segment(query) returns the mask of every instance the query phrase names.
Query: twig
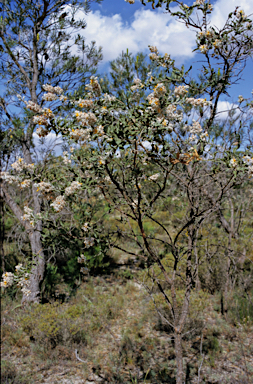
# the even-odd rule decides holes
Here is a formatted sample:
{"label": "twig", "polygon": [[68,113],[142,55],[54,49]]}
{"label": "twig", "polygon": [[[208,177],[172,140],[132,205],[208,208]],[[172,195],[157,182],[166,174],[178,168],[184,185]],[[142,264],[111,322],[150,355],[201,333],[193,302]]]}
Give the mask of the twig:
{"label": "twig", "polygon": [[202,366],[204,359],[205,356],[202,354],[202,350],[203,338],[203,332],[201,336],[200,352],[200,353],[202,357],[203,355],[202,360],[198,369],[198,381],[197,383],[199,384],[200,382],[200,374]]}
{"label": "twig", "polygon": [[76,348],[75,353],[75,355],[78,361],[85,363],[87,363],[87,362],[81,359],[78,355],[78,351]]}

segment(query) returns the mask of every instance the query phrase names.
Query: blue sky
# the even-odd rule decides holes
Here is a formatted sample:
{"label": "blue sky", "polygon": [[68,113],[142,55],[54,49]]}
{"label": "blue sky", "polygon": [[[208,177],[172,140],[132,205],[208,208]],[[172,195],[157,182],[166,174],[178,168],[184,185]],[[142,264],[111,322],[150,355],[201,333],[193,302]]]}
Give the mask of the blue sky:
{"label": "blue sky", "polygon": [[[184,64],[186,68],[193,64],[197,67],[199,66],[198,61],[202,58],[198,54],[191,52],[195,46],[195,35],[181,23],[178,22],[161,8],[153,10],[150,3],[145,6],[142,5],[140,0],[135,0],[135,4],[131,5],[123,0],[103,0],[101,4],[91,3],[91,13],[85,17],[87,23],[87,27],[83,32],[87,42],[95,40],[97,44],[102,46],[104,58],[103,62],[100,66],[99,71],[103,72],[107,71],[109,62],[117,57],[121,52],[127,48],[134,54],[140,51],[148,53],[148,45],[156,45],[161,54],[168,53],[175,60],[177,65]],[[236,6],[240,5],[247,15],[253,14],[253,1],[249,0],[218,0],[212,1],[214,8],[212,14],[212,24],[221,27],[224,23],[229,12],[234,11]],[[246,97],[250,97],[253,86],[252,78],[253,68],[252,58],[248,63],[243,75],[243,80],[231,89],[231,95],[230,102],[236,102],[239,93]],[[195,0],[185,0],[184,2],[189,5]]]}

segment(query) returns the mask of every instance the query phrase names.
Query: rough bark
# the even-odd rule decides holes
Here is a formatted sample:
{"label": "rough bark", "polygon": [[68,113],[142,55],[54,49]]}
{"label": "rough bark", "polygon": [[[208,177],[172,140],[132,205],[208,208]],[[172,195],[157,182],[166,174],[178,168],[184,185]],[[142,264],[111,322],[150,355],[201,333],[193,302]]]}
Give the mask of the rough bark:
{"label": "rough bark", "polygon": [[175,328],[174,338],[175,342],[175,352],[177,365],[176,384],[183,384],[184,373],[183,364],[182,342],[182,337],[181,332],[176,329],[178,328]]}
{"label": "rough bark", "polygon": [[[43,252],[41,237],[42,224],[40,220],[36,223],[36,227],[31,226],[29,222],[22,219],[23,214],[20,208],[16,203],[7,189],[3,182],[2,184],[2,191],[5,201],[17,218],[22,225],[23,225],[28,236],[31,244],[33,266],[31,272],[29,280],[29,288],[31,292],[29,296],[23,295],[22,302],[30,301],[35,302],[39,302],[40,284],[43,279],[44,275],[45,267],[45,256]],[[39,214],[40,208],[39,198],[36,193],[36,189],[37,188],[33,187],[34,205],[34,212]]]}

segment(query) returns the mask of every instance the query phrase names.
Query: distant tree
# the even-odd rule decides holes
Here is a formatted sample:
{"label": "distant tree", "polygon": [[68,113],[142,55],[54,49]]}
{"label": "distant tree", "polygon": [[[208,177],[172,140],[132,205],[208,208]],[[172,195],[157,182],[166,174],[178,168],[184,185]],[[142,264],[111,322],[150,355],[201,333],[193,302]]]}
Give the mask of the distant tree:
{"label": "distant tree", "polygon": [[[34,158],[34,132],[36,124],[33,118],[33,111],[44,110],[44,123],[60,105],[55,103],[50,111],[44,107],[46,100],[42,97],[44,85],[57,87],[58,93],[62,93],[61,88],[70,93],[77,89],[91,74],[95,73],[97,64],[102,57],[101,48],[96,49],[94,41],[88,46],[79,32],[85,28],[86,24],[84,19],[76,20],[77,13],[81,12],[83,17],[89,10],[89,6],[92,1],[60,0],[16,0],[12,1],[6,0],[0,4],[0,39],[1,61],[0,75],[2,88],[0,103],[1,128],[2,132],[1,141],[1,154],[2,158],[1,167],[1,196],[23,226],[30,240],[34,263],[30,277],[30,296],[24,296],[23,300],[37,301],[45,268],[45,257],[41,239],[42,223],[39,219],[35,225],[24,217],[24,200],[18,201],[15,197],[11,184],[13,180],[8,172],[13,161],[17,159],[14,168],[18,172],[22,169],[28,174],[33,173],[36,166]],[[41,200],[38,194],[36,186],[32,186],[21,178],[15,180],[23,191],[33,190],[31,194],[26,194],[27,202],[32,207],[35,215],[39,215],[41,210]],[[54,97],[51,93],[48,97],[51,101]]]}

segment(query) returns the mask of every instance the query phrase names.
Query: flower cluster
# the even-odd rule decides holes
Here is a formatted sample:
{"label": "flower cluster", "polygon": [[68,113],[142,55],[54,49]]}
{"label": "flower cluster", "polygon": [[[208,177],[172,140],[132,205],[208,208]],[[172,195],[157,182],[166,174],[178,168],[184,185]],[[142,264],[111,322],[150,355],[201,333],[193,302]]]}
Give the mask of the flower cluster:
{"label": "flower cluster", "polygon": [[135,2],[135,0],[125,0],[126,2],[130,4],[134,4]]}
{"label": "flower cluster", "polygon": [[[39,137],[43,137],[47,136],[49,132],[47,128],[43,127],[41,127],[41,126],[37,128],[36,131],[36,132]],[[47,123],[47,118],[46,120],[46,125]]]}
{"label": "flower cluster", "polygon": [[31,226],[34,227],[35,227],[35,219],[34,215],[33,210],[28,207],[29,206],[24,206],[24,210],[25,214],[22,216],[22,220],[27,221],[29,221]]}
{"label": "flower cluster", "polygon": [[80,99],[77,101],[75,101],[75,105],[76,105],[81,108],[85,108],[89,109],[92,108],[94,103],[93,104],[93,100],[89,99]]}
{"label": "flower cluster", "polygon": [[149,48],[151,52],[151,54],[149,54],[149,56],[150,60],[154,60],[153,61],[157,60],[159,56],[157,55],[159,55],[158,50],[156,46],[149,46]]}
{"label": "flower cluster", "polygon": [[148,179],[152,181],[156,181],[159,177],[160,175],[158,172],[157,174],[151,175]]}
{"label": "flower cluster", "polygon": [[166,93],[166,88],[163,83],[158,83],[154,88],[154,96],[158,98],[163,97]]}
{"label": "flower cluster", "polygon": [[96,240],[92,237],[88,237],[90,238],[86,238],[84,241],[84,244],[85,248],[89,248],[93,246],[95,241]]}
{"label": "flower cluster", "polygon": [[107,103],[110,103],[116,100],[116,97],[112,95],[110,95],[107,93],[106,93],[102,96],[101,100]]}
{"label": "flower cluster", "polygon": [[204,5],[205,1],[206,0],[197,0],[192,4],[195,5]]}
{"label": "flower cluster", "polygon": [[247,165],[248,165],[248,174],[250,178],[252,177],[253,179],[253,157],[248,156],[244,156],[243,158],[243,162]]}
{"label": "flower cluster", "polygon": [[236,16],[238,19],[245,19],[248,17],[244,14],[246,13],[242,10],[238,10],[240,11],[237,11]]}
{"label": "flower cluster", "polygon": [[21,278],[20,278],[17,284],[17,286],[21,287],[21,291],[25,296],[29,296],[31,292],[29,288],[28,290],[29,284],[29,274],[27,273]]}
{"label": "flower cluster", "polygon": [[39,191],[43,193],[49,193],[53,190],[53,186],[48,182],[42,182],[44,181],[41,182],[34,185],[37,187],[37,192],[39,192]]}
{"label": "flower cluster", "polygon": [[27,170],[32,171],[34,169],[34,165],[33,163],[29,164],[25,163],[23,158],[19,157],[18,160],[11,165],[14,170],[18,172],[20,172],[24,170]]}
{"label": "flower cluster", "polygon": [[181,86],[183,85],[176,87],[175,86],[174,92],[175,96],[181,97],[185,96],[188,92],[188,90],[189,86],[185,85],[187,86]]}
{"label": "flower cluster", "polygon": [[[44,113],[42,115],[38,115],[33,117],[33,121],[35,124],[44,125],[46,128],[50,123],[50,118],[51,120],[54,116],[54,115],[51,109],[47,108],[45,108],[40,112]],[[47,135],[48,134],[48,130],[49,129],[45,128],[38,127],[36,131],[39,137],[43,137]]]}
{"label": "flower cluster", "polygon": [[144,86],[139,78],[135,78],[137,79],[134,79],[133,84],[134,82],[134,85],[130,87],[130,90],[134,92],[135,91],[139,91]]}
{"label": "flower cluster", "polygon": [[64,207],[66,203],[65,198],[64,200],[64,196],[58,196],[50,205],[53,207],[56,212],[60,212]]}
{"label": "flower cluster", "polygon": [[63,92],[62,88],[58,86],[54,87],[48,84],[44,85],[41,87],[47,92],[59,95],[61,95]]}
{"label": "flower cluster", "polygon": [[1,287],[6,288],[11,286],[16,282],[18,287],[21,287],[21,290],[24,295],[29,296],[31,292],[28,288],[29,286],[29,273],[27,273],[25,268],[24,268],[22,264],[19,264],[15,267],[16,271],[17,275],[16,275],[11,272],[7,272],[3,273],[2,277],[3,281],[0,284]]}
{"label": "flower cluster", "polygon": [[231,167],[235,168],[237,165],[237,160],[234,158],[232,158],[229,163]]}
{"label": "flower cluster", "polygon": [[189,130],[191,134],[198,134],[202,133],[202,128],[199,122],[197,122],[193,120],[192,126],[190,126]]}
{"label": "flower cluster", "polygon": [[87,126],[94,125],[97,120],[96,116],[92,112],[84,113],[86,112],[75,111],[75,116],[77,121],[83,126]]}
{"label": "flower cluster", "polygon": [[17,182],[18,182],[18,180],[17,176],[10,175],[9,172],[0,172],[0,177],[4,180],[9,184],[11,184]]}
{"label": "flower cluster", "polygon": [[89,228],[89,223],[88,222],[84,223],[84,225],[82,226],[82,230],[85,232],[87,232]]}
{"label": "flower cluster", "polygon": [[14,274],[10,272],[6,272],[4,273],[3,273],[2,277],[3,281],[0,283],[1,287],[6,287],[4,288],[11,286],[13,284],[14,280]]}
{"label": "flower cluster", "polygon": [[98,135],[99,136],[104,136],[105,132],[104,133],[104,129],[102,125],[100,125],[94,129],[93,133]]}
{"label": "flower cluster", "polygon": [[166,107],[165,112],[167,118],[171,120],[175,119],[177,116],[176,112],[175,114],[176,110],[176,106],[174,104],[170,104],[170,105]]}
{"label": "flower cluster", "polygon": [[78,256],[77,262],[78,260],[78,263],[82,264],[86,263],[87,259],[86,258],[82,253],[79,258]]}
{"label": "flower cluster", "polygon": [[42,113],[43,109],[37,104],[31,101],[25,102],[27,101],[24,101],[26,105],[26,108],[29,109],[34,112],[38,113]]}
{"label": "flower cluster", "polygon": [[27,179],[23,180],[20,184],[20,188],[23,189],[29,187],[31,184],[31,180],[30,179]]}
{"label": "flower cluster", "polygon": [[70,164],[71,163],[71,159],[68,158],[68,152],[66,151],[64,152],[63,153],[63,161],[65,165]]}
{"label": "flower cluster", "polygon": [[188,103],[195,107],[201,106],[199,107],[201,107],[209,105],[212,105],[212,102],[205,100],[207,99],[197,98],[199,99],[191,98],[186,98],[186,103]]}
{"label": "flower cluster", "polygon": [[45,94],[44,94],[42,98],[42,100],[49,101],[54,101],[58,99],[58,96],[55,94],[50,92]]}
{"label": "flower cluster", "polygon": [[96,96],[99,97],[101,94],[101,88],[99,83],[97,79],[97,77],[93,76],[91,76],[90,80],[90,84],[86,86],[86,89],[92,93]]}
{"label": "flower cluster", "polygon": [[81,189],[81,185],[83,184],[77,181],[73,181],[70,186],[65,189],[65,195],[68,196],[75,193],[77,191]]}
{"label": "flower cluster", "polygon": [[89,140],[91,136],[90,135],[90,134],[92,130],[91,128],[88,128],[84,129],[72,129],[70,133],[70,138],[74,140],[79,141],[77,140],[85,141]]}
{"label": "flower cluster", "polygon": [[147,100],[149,101],[150,107],[151,109],[155,111],[159,111],[160,109],[160,103],[159,98],[155,97],[154,93],[152,93],[147,96]]}

